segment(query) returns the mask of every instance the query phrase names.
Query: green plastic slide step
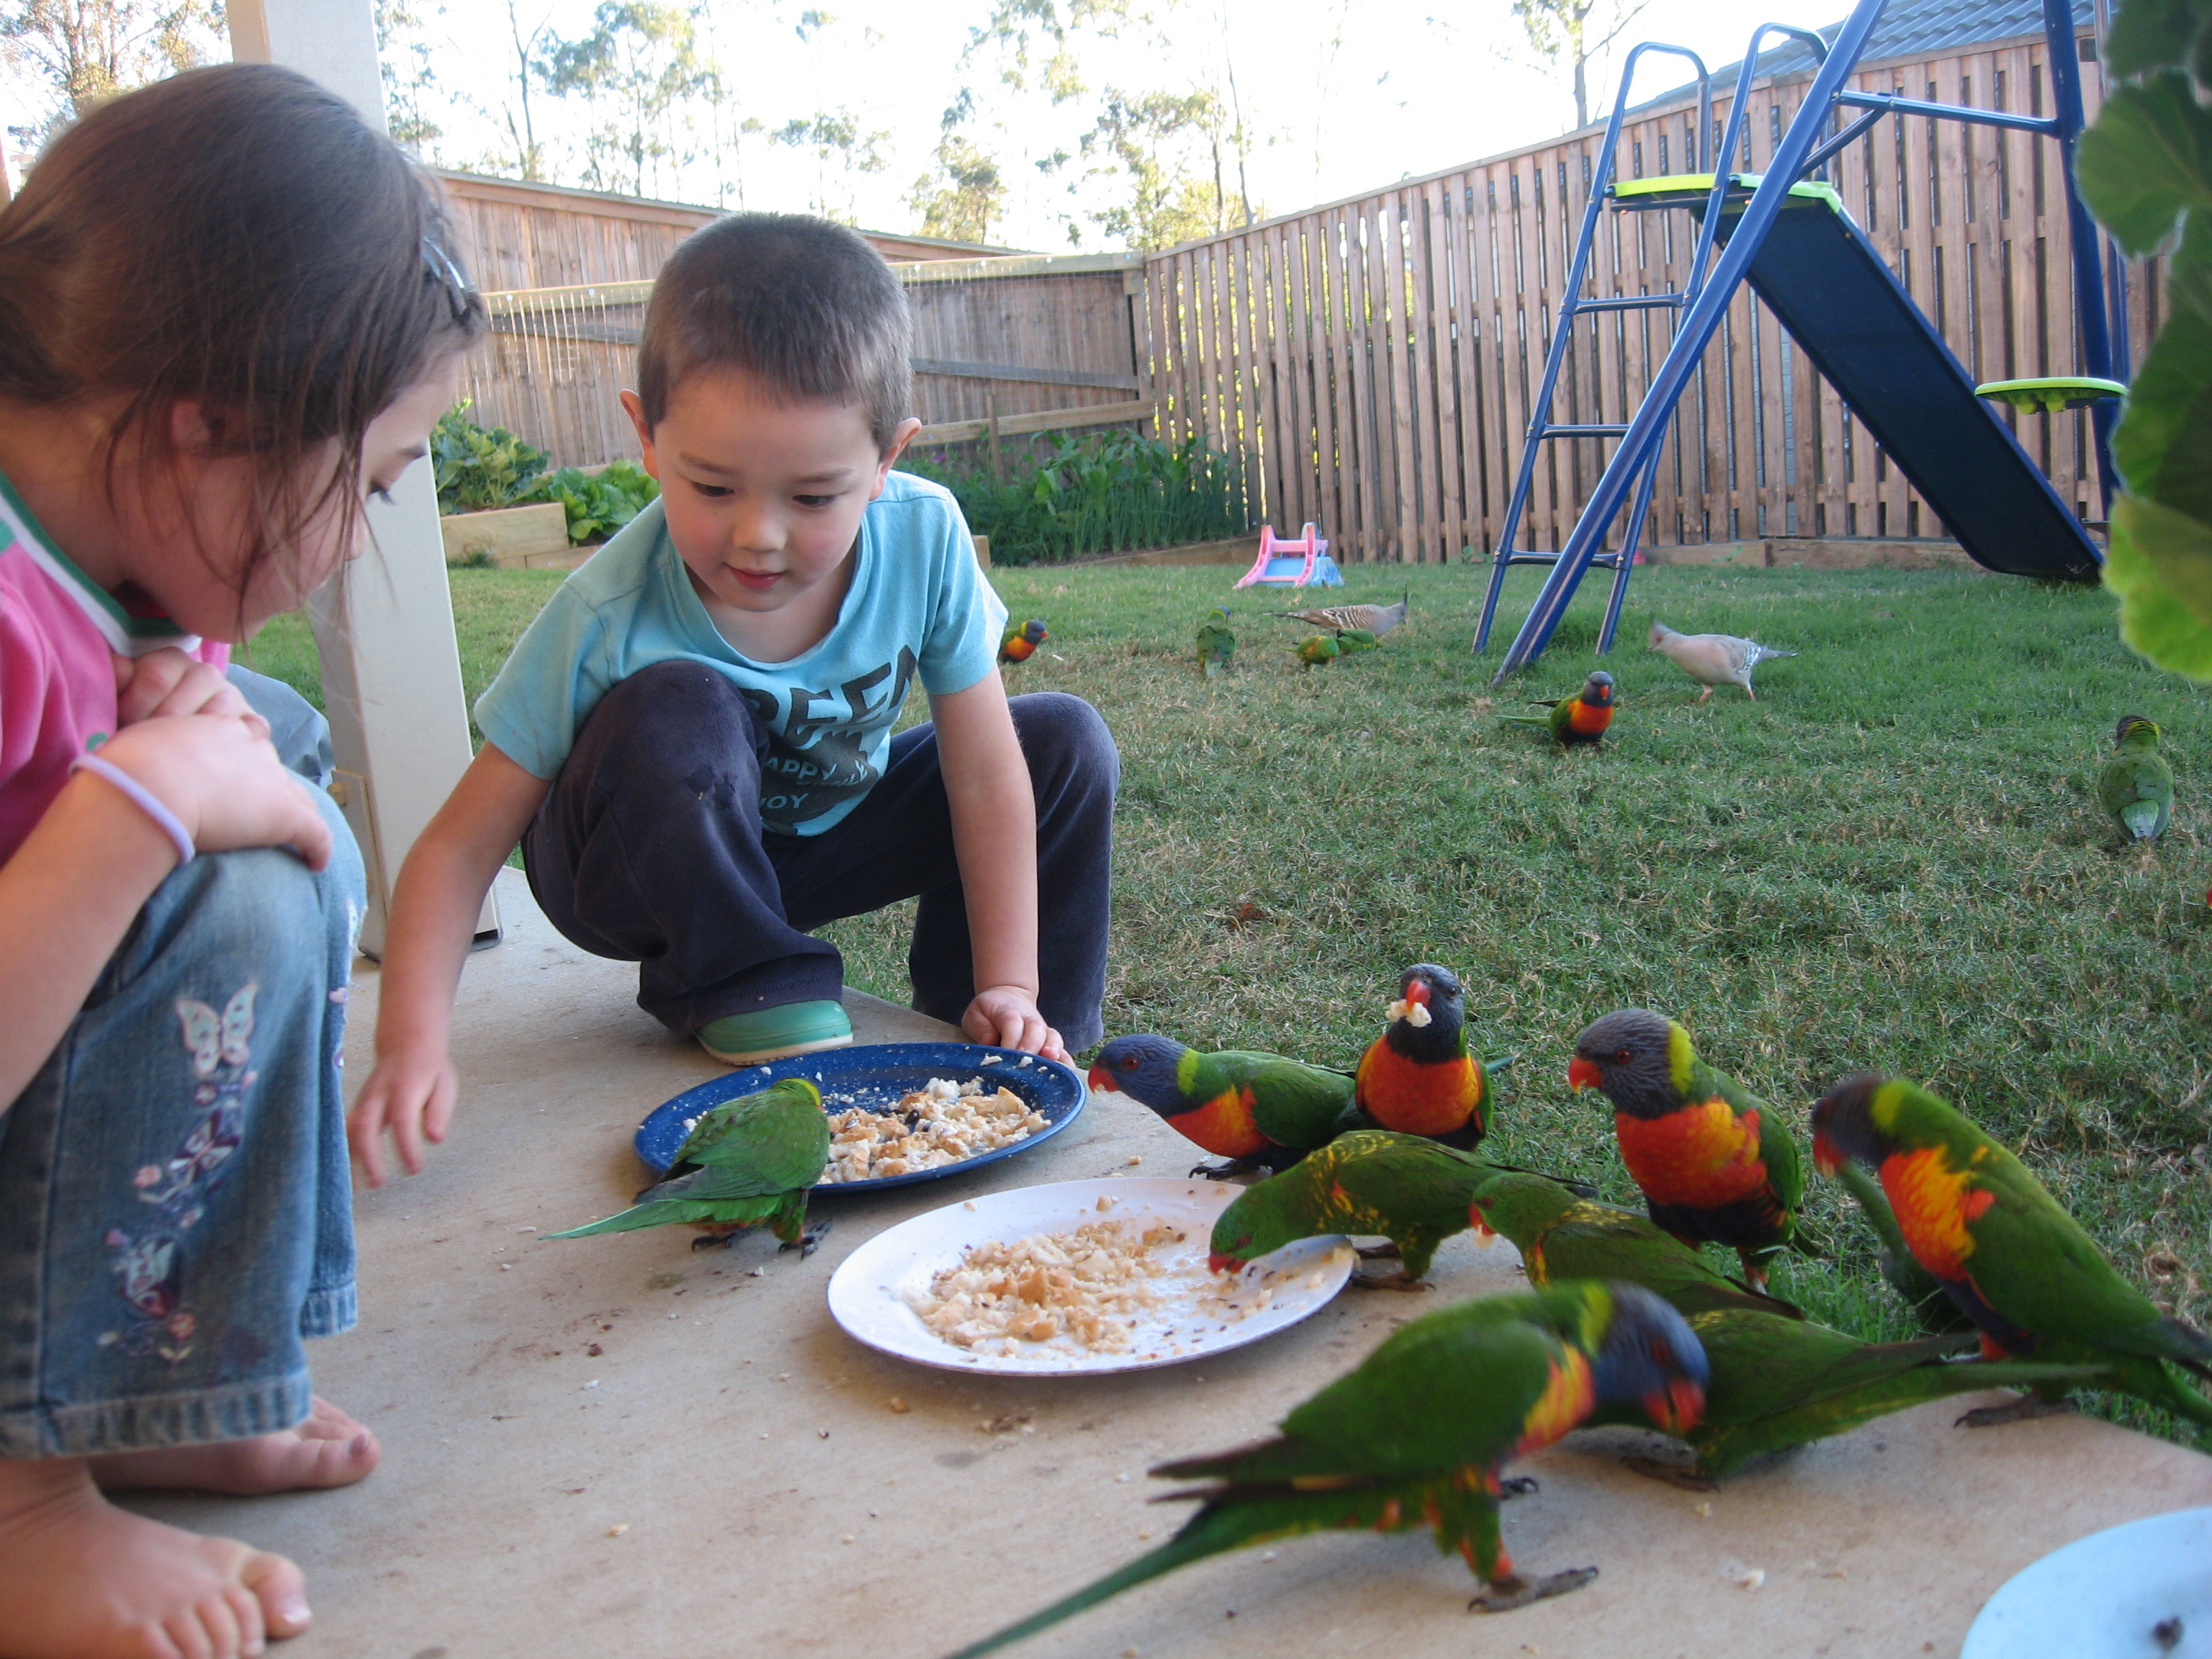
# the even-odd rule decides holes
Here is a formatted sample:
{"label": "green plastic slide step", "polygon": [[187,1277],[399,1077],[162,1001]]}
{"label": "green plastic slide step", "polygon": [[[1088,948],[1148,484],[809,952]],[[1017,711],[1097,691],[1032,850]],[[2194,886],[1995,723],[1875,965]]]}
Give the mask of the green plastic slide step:
{"label": "green plastic slide step", "polygon": [[2063,376],[1988,382],[1974,387],[1976,397],[1996,399],[2024,410],[2055,413],[2084,407],[2126,393],[2125,385],[2105,378]]}
{"label": "green plastic slide step", "polygon": [[[1715,181],[1712,173],[1668,174],[1646,179],[1617,179],[1607,189],[1617,200],[1665,195],[1709,197]],[[1790,186],[1791,197],[1823,201],[1838,212],[1844,211],[1843,200],[1832,186],[1820,181],[1801,181]],[[1755,191],[1763,180],[1763,174],[1739,173],[1729,175],[1731,190]]]}

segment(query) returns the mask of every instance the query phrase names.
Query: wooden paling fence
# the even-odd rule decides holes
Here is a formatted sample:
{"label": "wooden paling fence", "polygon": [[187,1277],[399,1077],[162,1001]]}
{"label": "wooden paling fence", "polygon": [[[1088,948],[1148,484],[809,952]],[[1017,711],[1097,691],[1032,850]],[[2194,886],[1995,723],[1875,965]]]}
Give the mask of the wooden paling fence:
{"label": "wooden paling fence", "polygon": [[[1492,550],[1500,530],[1600,141],[1596,131],[1152,256],[1145,272],[1151,367],[1162,436],[1198,435],[1246,460],[1252,497],[1278,526],[1315,520],[1352,559],[1433,562]],[[2056,143],[2026,133],[1893,116],[1834,161],[1829,173],[1851,213],[1978,380],[2077,372],[2066,206]],[[1644,542],[1669,546],[1765,536],[1941,537],[1944,529],[1747,289],[1739,294],[1677,409],[1661,466]],[[1589,314],[1578,321],[1552,418],[1583,424],[1628,421],[1667,346],[1674,312],[1647,309]],[[2040,35],[1938,57],[1864,66],[1852,82],[1862,89],[2039,114],[2049,110],[2045,44]],[[1634,295],[1680,289],[1695,232],[1688,212],[1606,213],[1593,260],[1593,293]],[[1562,546],[1613,446],[1608,440],[1547,443],[1518,544],[1547,550]],[[2008,415],[2029,452],[2084,518],[2100,517],[2086,416]],[[1633,178],[1693,170],[1694,97],[1632,115],[1624,126],[1616,171]],[[1796,110],[1808,75],[1756,86],[1737,169],[1756,171]],[[2129,268],[2130,331],[2136,356],[2156,326],[2163,301],[2156,264]],[[1715,143],[1733,90],[1716,86]],[[2085,64],[2085,95],[2094,118],[2100,79]]]}
{"label": "wooden paling fence", "polygon": [[[914,313],[915,388],[924,445],[939,448],[991,438],[1150,421],[1154,409],[1138,352],[1141,258],[1110,254],[1084,258],[939,261],[897,266]],[[492,337],[470,361],[462,389],[479,424],[507,427],[568,465],[592,465],[640,452],[617,394],[635,382],[635,360],[651,282],[632,281],[487,294]]]}

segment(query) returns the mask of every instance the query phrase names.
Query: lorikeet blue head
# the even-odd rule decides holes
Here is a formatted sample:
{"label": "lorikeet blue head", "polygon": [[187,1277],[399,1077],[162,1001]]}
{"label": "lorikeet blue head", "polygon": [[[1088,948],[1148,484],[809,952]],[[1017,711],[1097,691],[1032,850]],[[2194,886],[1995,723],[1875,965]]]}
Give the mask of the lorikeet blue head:
{"label": "lorikeet blue head", "polygon": [[1188,1112],[1195,1103],[1187,1097],[1179,1081],[1178,1068],[1186,1050],[1183,1044],[1168,1037],[1146,1033],[1113,1039],[1101,1048],[1089,1073],[1088,1082],[1092,1091],[1124,1092],[1164,1117]]}
{"label": "lorikeet blue head", "polygon": [[2138,739],[2140,746],[2155,749],[2161,732],[2156,724],[2146,717],[2132,714],[2122,717],[2118,723],[2115,732],[2115,747],[2127,747],[2132,739]]}
{"label": "lorikeet blue head", "polygon": [[1613,1313],[1593,1361],[1592,1381],[1598,1406],[1639,1406],[1656,1426],[1677,1436],[1696,1425],[1701,1418],[1711,1376],[1709,1362],[1692,1329],[1682,1315],[1650,1291],[1624,1281],[1608,1281],[1605,1287],[1613,1298]]}
{"label": "lorikeet blue head", "polygon": [[1449,969],[1433,963],[1418,963],[1403,970],[1401,997],[1389,1008],[1392,1023],[1385,1036],[1392,1048],[1412,1060],[1436,1062],[1457,1057],[1463,1050],[1464,1001],[1462,983]]}
{"label": "lorikeet blue head", "polygon": [[1811,1114],[1815,1166],[1825,1175],[1833,1175],[1847,1159],[1856,1160],[1869,1169],[1878,1169],[1898,1147],[1897,1139],[1877,1127],[1872,1112],[1876,1092],[1890,1080],[1879,1073],[1856,1073],[1840,1082],[1814,1104]]}
{"label": "lorikeet blue head", "polygon": [[1646,1009],[1627,1008],[1616,1011],[1588,1025],[1577,1038],[1567,1079],[1572,1088],[1599,1087],[1619,1111],[1645,1119],[1662,1117],[1679,1109],[1683,1103],[1674,1079],[1674,1034],[1679,1028],[1664,1016]]}
{"label": "lorikeet blue head", "polygon": [[1608,707],[1612,703],[1614,683],[1612,676],[1605,671],[1593,671],[1578,696],[1586,706],[1596,708]]}

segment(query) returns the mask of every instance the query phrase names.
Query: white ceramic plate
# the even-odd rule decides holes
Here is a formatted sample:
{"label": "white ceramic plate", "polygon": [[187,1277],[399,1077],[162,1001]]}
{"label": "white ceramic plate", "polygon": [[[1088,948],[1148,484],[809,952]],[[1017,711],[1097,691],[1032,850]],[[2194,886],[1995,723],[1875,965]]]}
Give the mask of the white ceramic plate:
{"label": "white ceramic plate", "polygon": [[2198,1508],[2141,1519],[2079,1539],[2023,1569],[1990,1598],[1967,1634],[1960,1659],[2212,1659],[2212,1508]]}
{"label": "white ceramic plate", "polygon": [[[1112,1373],[1183,1363],[1259,1340],[1301,1321],[1327,1304],[1345,1285],[1357,1258],[1347,1241],[1333,1236],[1304,1240],[1248,1265],[1235,1289],[1239,1303],[1265,1304],[1237,1318],[1218,1297],[1202,1294],[1209,1281],[1224,1282],[1206,1267],[1212,1223],[1242,1188],[1201,1180],[1111,1178],[1049,1184],[977,1196],[909,1219],[869,1241],[842,1261],[828,1286],[829,1309],[848,1334],[873,1347],[921,1364],[962,1371],[1034,1376]],[[925,1324],[908,1298],[927,1296],[933,1274],[957,1264],[967,1248],[1108,1221],[1170,1224],[1185,1235],[1183,1241],[1154,1247],[1167,1272],[1151,1284],[1160,1302],[1139,1316],[1127,1351],[1091,1352],[1065,1338],[1045,1343],[1021,1342],[1006,1353],[977,1352],[943,1340]]]}

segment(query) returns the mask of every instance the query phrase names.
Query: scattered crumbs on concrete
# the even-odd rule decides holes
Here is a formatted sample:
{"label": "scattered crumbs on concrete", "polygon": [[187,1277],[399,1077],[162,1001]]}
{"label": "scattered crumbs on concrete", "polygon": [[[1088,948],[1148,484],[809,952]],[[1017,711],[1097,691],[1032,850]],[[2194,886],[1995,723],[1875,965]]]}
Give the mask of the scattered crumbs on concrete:
{"label": "scattered crumbs on concrete", "polygon": [[1734,1578],[1739,1587],[1747,1591],[1756,1591],[1763,1586],[1766,1576],[1764,1569],[1747,1568],[1738,1572]]}
{"label": "scattered crumbs on concrete", "polygon": [[778,1373],[775,1380],[781,1382],[789,1379],[790,1373]]}
{"label": "scattered crumbs on concrete", "polygon": [[1115,1475],[1115,1479],[1117,1484],[1125,1484],[1129,1480],[1130,1477],[1127,1473]]}
{"label": "scattered crumbs on concrete", "polygon": [[1261,1558],[1262,1561],[1272,1561],[1277,1559],[1277,1552],[1272,1549],[1264,1551]]}
{"label": "scattered crumbs on concrete", "polygon": [[517,1230],[520,1234],[535,1234],[539,1231],[534,1226],[523,1226]]}
{"label": "scattered crumbs on concrete", "polygon": [[1710,1501],[1702,1501],[1693,1505],[1693,1513],[1702,1518],[1710,1518],[1712,1512],[1712,1506]]}
{"label": "scattered crumbs on concrete", "polygon": [[587,1357],[602,1357],[604,1353],[603,1346],[596,1342],[592,1342],[587,1345],[586,1351]]}
{"label": "scattered crumbs on concrete", "polygon": [[608,1537],[619,1537],[626,1534],[629,1528],[629,1522],[619,1522],[608,1527],[607,1533]]}
{"label": "scattered crumbs on concrete", "polygon": [[852,1545],[854,1541],[854,1535],[850,1534],[842,1535],[840,1541],[845,1545]]}
{"label": "scattered crumbs on concrete", "polygon": [[889,1410],[896,1414],[904,1414],[909,1412],[910,1407],[908,1402],[901,1396],[893,1395],[887,1402]]}
{"label": "scattered crumbs on concrete", "polygon": [[1148,1528],[1139,1530],[1137,1536],[1138,1541],[1149,1541],[1153,1536],[1152,1531]]}
{"label": "scattered crumbs on concrete", "polygon": [[1127,1167],[1135,1167],[1140,1165],[1143,1160],[1141,1155],[1135,1155],[1132,1154],[1127,1161]]}
{"label": "scattered crumbs on concrete", "polygon": [[817,1430],[817,1437],[825,1441],[830,1437],[830,1431],[826,1428]]}
{"label": "scattered crumbs on concrete", "polygon": [[583,1391],[587,1391],[597,1389],[600,1385],[598,1378],[586,1382],[580,1387]]}
{"label": "scattered crumbs on concrete", "polygon": [[502,1262],[499,1264],[500,1271],[511,1271],[514,1264]]}

